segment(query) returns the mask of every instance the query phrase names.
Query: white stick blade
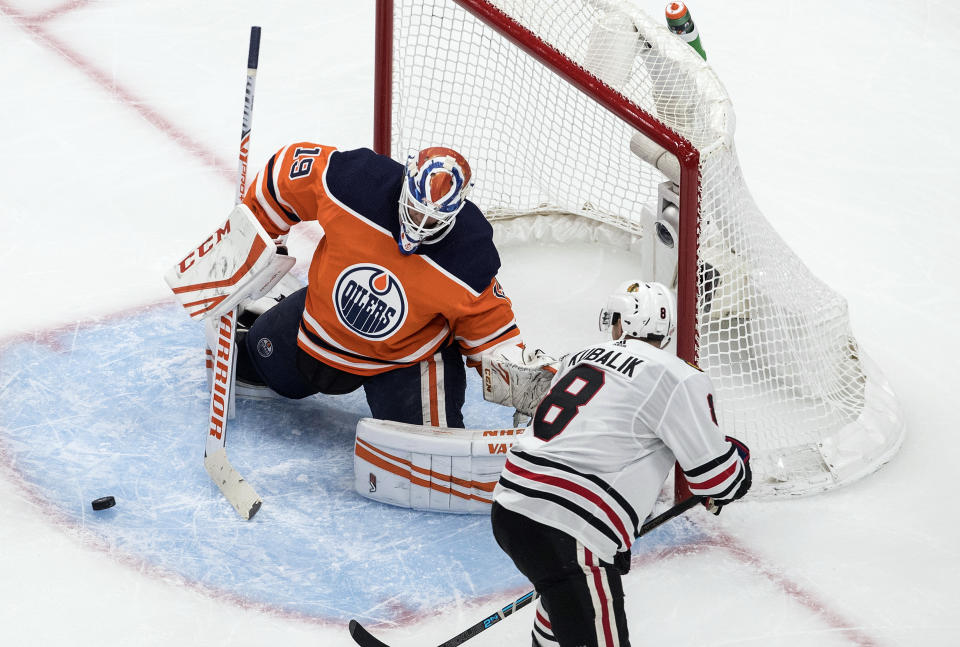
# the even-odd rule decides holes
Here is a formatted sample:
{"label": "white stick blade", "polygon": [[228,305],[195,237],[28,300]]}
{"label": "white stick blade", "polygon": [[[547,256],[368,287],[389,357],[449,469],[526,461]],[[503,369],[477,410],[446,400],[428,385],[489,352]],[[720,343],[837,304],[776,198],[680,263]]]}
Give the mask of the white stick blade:
{"label": "white stick blade", "polygon": [[262,500],[251,485],[236,471],[227,459],[225,449],[221,448],[212,454],[204,457],[204,464],[208,474],[240,516],[248,520],[254,516],[262,505]]}

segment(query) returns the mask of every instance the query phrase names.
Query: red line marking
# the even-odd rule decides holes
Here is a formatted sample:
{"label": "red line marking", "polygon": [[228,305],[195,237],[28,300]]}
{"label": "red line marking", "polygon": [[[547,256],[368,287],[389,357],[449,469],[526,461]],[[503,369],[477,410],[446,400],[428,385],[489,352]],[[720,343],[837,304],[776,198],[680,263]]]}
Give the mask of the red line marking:
{"label": "red line marking", "polygon": [[235,170],[230,163],[225,162],[203,144],[186,133],[156,110],[148,106],[147,102],[137,96],[68,45],[48,32],[41,23],[54,16],[79,7],[85,4],[84,0],[77,0],[58,9],[51,10],[35,17],[27,17],[5,0],[0,0],[0,13],[9,17],[24,31],[40,44],[56,53],[92,80],[111,96],[137,112],[152,125],[168,137],[182,149],[231,182],[235,182]]}
{"label": "red line marking", "polygon": [[848,639],[851,644],[860,647],[880,647],[881,642],[863,631],[857,623],[847,618],[818,596],[767,564],[764,559],[737,539],[723,531],[707,527],[709,523],[691,522],[713,538],[703,541],[681,546],[672,546],[653,552],[635,556],[632,561],[633,567],[662,561],[667,558],[699,553],[705,546],[724,550],[733,558],[747,566],[782,590],[791,600],[810,611],[838,634]]}
{"label": "red line marking", "polygon": [[68,13],[82,8],[91,3],[90,0],[73,0],[56,7],[52,8],[30,17],[24,18],[33,24],[37,24],[46,22]]}
{"label": "red line marking", "polygon": [[725,549],[733,557],[752,568],[784,591],[791,599],[812,612],[828,625],[849,639],[851,643],[860,647],[878,647],[881,643],[858,628],[858,624],[845,617],[814,593],[766,564],[764,560],[734,537],[723,531],[710,533],[717,539],[717,546]]}

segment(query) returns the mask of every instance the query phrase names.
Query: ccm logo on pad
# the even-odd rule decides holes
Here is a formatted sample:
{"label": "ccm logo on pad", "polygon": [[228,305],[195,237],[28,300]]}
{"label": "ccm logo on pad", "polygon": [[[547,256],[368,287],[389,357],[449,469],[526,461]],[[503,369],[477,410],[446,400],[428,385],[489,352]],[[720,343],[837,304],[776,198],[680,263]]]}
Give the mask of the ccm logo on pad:
{"label": "ccm logo on pad", "polygon": [[183,273],[192,266],[197,258],[201,258],[211,251],[225,236],[230,233],[230,221],[228,220],[215,233],[210,236],[199,246],[182,260],[180,262],[178,266],[179,272]]}

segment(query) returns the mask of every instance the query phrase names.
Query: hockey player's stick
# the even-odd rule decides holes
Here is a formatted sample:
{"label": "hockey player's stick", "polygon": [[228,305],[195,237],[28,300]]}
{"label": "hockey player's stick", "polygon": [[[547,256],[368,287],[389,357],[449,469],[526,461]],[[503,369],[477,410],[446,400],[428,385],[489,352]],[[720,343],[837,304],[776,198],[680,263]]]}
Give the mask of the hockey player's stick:
{"label": "hockey player's stick", "polygon": [[235,204],[239,204],[243,199],[246,189],[246,176],[250,137],[252,126],[252,114],[254,98],[254,94],[258,64],[261,30],[260,26],[251,26],[248,54],[248,63],[243,116],[239,156],[239,164],[237,190]]}
{"label": "hockey player's stick", "polygon": [[[536,599],[538,595],[536,591],[530,591],[511,603],[452,638],[443,643],[438,647],[453,647],[459,645],[483,631]],[[356,643],[362,647],[390,647],[371,634],[355,620],[351,620],[349,624],[349,631]]]}
{"label": "hockey player's stick", "polygon": [[[262,505],[262,500],[254,489],[233,467],[227,458],[225,447],[227,420],[233,408],[235,376],[236,324],[239,310],[235,307],[229,312],[221,316],[218,323],[217,347],[212,355],[213,367],[208,434],[206,440],[204,460],[206,471],[241,517],[248,520],[252,518]],[[252,26],[250,34],[247,75],[240,147],[236,204],[241,203],[245,190],[255,84],[258,63],[261,27]]]}
{"label": "hockey player's stick", "polygon": [[[539,596],[535,590],[525,594],[512,603],[495,612],[454,637],[440,644],[439,647],[455,647],[470,639],[531,602]],[[641,537],[666,522],[682,514],[702,501],[700,497],[690,497],[643,524],[637,537]],[[349,631],[356,643],[362,647],[390,647],[371,634],[355,620],[351,619],[349,623]]]}

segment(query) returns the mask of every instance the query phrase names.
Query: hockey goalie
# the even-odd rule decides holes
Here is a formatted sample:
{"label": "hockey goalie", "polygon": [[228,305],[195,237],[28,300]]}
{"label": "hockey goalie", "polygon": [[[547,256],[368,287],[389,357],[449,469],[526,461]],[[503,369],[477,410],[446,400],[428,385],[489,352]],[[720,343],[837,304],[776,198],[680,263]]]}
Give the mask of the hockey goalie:
{"label": "hockey goalie", "polygon": [[[318,393],[340,395],[362,388],[374,420],[462,429],[467,366],[480,370],[485,355],[521,358],[523,346],[511,302],[496,277],[500,263],[489,223],[468,197],[473,181],[469,163],[459,152],[443,147],[425,148],[402,164],[366,149],[346,150],[300,141],[277,151],[255,178],[228,222],[168,272],[167,279],[189,314],[216,322],[218,314],[240,307],[236,344],[236,394],[300,399]],[[315,221],[324,231],[314,251],[305,287],[282,277],[293,263],[274,245],[302,221]],[[219,367],[217,325],[211,325],[208,343],[215,351],[214,368]],[[214,385],[222,373],[213,370]],[[280,294],[267,294],[275,285]]]}

